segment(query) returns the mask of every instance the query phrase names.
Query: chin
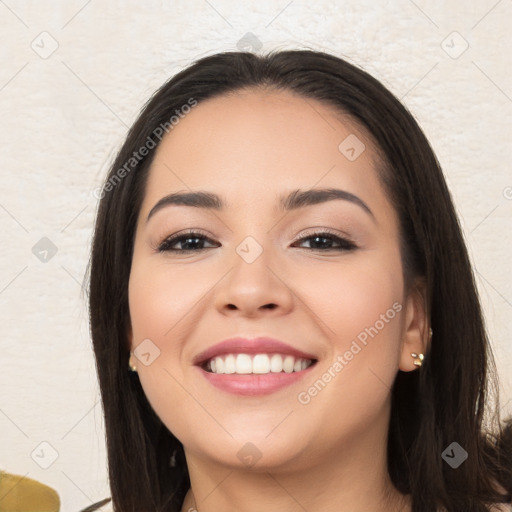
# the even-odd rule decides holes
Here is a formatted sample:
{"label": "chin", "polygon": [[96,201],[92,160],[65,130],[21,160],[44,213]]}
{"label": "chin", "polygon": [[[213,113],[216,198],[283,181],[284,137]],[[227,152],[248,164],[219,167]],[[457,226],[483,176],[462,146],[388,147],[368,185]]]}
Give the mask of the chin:
{"label": "chin", "polygon": [[[209,459],[212,464],[224,466],[233,470],[241,470],[262,471],[289,468],[297,463],[305,449],[299,437],[295,437],[282,430],[278,435],[268,435],[268,430],[264,433],[260,429],[256,430],[238,431],[231,431],[233,438],[227,434],[204,438],[204,429],[199,434],[205,441],[198,443],[196,439],[182,439],[186,452],[202,459]],[[299,428],[294,431],[299,433]]]}

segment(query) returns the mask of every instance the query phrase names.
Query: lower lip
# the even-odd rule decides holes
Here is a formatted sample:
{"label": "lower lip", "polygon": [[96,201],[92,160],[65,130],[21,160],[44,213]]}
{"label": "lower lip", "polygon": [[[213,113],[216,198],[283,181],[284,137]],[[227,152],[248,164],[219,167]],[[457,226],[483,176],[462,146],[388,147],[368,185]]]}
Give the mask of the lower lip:
{"label": "lower lip", "polygon": [[222,390],[236,395],[255,396],[270,394],[288,386],[298,381],[309,374],[316,363],[306,369],[298,372],[287,373],[285,372],[262,374],[218,374],[206,371],[198,366],[198,368],[204,377],[214,386]]}

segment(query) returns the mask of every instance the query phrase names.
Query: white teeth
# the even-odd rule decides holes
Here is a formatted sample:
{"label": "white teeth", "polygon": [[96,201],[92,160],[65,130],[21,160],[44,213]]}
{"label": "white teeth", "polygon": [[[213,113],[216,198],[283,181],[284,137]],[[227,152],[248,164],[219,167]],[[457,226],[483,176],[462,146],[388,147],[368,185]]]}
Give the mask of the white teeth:
{"label": "white teeth", "polygon": [[230,354],[225,358],[224,367],[224,372],[227,374],[232,374],[236,372],[236,364],[234,355]]}
{"label": "white teeth", "polygon": [[283,368],[283,359],[281,355],[277,354],[273,354],[271,358],[270,359],[270,371],[273,372],[281,372]]}
{"label": "white teeth", "polygon": [[286,356],[283,362],[283,371],[287,373],[292,373],[293,371],[295,358],[292,356]]}
{"label": "white teeth", "polygon": [[252,372],[258,374],[265,374],[270,372],[270,361],[268,355],[264,354],[259,354],[254,357],[252,363]]}
{"label": "white teeth", "polygon": [[252,373],[252,361],[250,355],[246,354],[237,354],[236,360],[235,373],[240,374],[248,374]]}
{"label": "white teeth", "polygon": [[301,371],[307,369],[314,361],[296,357],[290,355],[272,354],[257,354],[253,356],[246,354],[227,354],[229,355],[218,356],[210,360],[207,367],[212,373],[223,374],[259,374],[278,373],[282,372],[289,373]]}

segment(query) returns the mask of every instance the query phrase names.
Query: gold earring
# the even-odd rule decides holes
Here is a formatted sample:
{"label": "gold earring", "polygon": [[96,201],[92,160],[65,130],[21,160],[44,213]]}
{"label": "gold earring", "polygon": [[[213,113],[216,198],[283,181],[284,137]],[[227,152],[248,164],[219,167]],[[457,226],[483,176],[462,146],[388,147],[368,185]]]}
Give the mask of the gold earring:
{"label": "gold earring", "polygon": [[433,331],[432,328],[429,328],[429,339],[431,339],[433,335]]}
{"label": "gold earring", "polygon": [[415,357],[414,365],[421,367],[424,359],[424,355],[421,353],[419,354],[415,353],[411,353],[411,355],[414,359]]}
{"label": "gold earring", "polygon": [[134,364],[133,365],[131,361],[131,357],[130,355],[129,363],[129,367],[130,371],[135,372],[137,372],[137,368]]}

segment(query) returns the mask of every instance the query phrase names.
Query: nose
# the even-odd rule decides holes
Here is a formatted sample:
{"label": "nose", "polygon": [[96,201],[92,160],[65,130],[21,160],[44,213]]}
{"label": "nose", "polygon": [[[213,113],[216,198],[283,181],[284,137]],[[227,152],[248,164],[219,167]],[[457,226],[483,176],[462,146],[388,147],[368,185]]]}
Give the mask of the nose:
{"label": "nose", "polygon": [[278,265],[275,259],[270,258],[270,251],[264,250],[261,255],[252,262],[248,262],[237,254],[233,261],[233,265],[216,287],[215,306],[222,314],[234,316],[256,317],[264,315],[280,316],[287,313],[293,308],[294,300],[294,294],[288,282],[285,270]]}

